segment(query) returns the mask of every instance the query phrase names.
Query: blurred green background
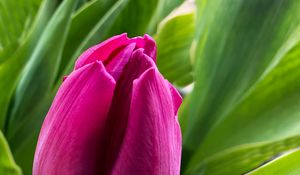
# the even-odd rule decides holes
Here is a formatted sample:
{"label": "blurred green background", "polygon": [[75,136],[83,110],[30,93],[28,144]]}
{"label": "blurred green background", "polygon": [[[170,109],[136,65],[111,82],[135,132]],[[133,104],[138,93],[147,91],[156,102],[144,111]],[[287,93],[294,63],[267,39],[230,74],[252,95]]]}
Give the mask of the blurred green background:
{"label": "blurred green background", "polygon": [[126,32],[131,37],[147,33],[156,39],[158,50],[157,64],[161,73],[180,90],[184,98],[179,114],[183,137],[183,145],[181,175],[202,175],[275,174],[300,174],[300,153],[298,149],[300,145],[300,0],[294,0],[124,0],[0,0],[0,175],[31,175],[33,157],[39,129],[63,76],[70,72],[77,57],[86,49],[114,35]]}

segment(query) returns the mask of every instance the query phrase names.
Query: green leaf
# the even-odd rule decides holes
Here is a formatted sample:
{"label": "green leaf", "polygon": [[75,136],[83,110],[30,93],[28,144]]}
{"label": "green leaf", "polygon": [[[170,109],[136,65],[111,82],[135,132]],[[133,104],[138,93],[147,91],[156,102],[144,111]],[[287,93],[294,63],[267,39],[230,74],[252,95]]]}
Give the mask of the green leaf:
{"label": "green leaf", "polygon": [[72,56],[69,58],[68,63],[64,68],[62,72],[62,74],[58,75],[58,79],[56,83],[56,85],[54,89],[54,93],[55,93],[61,83],[61,79],[63,76],[68,74],[73,68],[76,60],[84,50],[101,41],[107,36],[107,33],[114,23],[118,16],[121,12],[128,2],[128,0],[118,0],[109,10],[96,24],[92,29],[86,36],[85,38],[80,38],[79,46],[72,52]]}
{"label": "green leaf", "polygon": [[179,121],[182,134],[184,135],[184,134],[186,130],[188,118],[190,111],[190,107],[189,109],[190,103],[190,101],[191,97],[189,93],[188,95],[186,95],[183,99],[183,101],[179,109],[178,113],[178,117]]}
{"label": "green leaf", "polygon": [[[36,21],[34,23],[32,28],[30,27],[33,22],[34,17],[36,16],[36,12],[40,4],[40,0],[25,0],[13,1],[1,0],[0,3],[0,91],[5,93],[1,94],[0,99],[0,129],[4,129],[4,125],[6,118],[6,114],[8,106],[9,101],[13,92],[17,79],[22,68],[25,63],[27,56],[20,56],[23,55],[27,55],[31,54],[30,47],[30,40],[33,41],[39,36],[39,32],[42,27],[36,27],[39,26],[44,26],[42,25],[38,25]],[[49,6],[49,14],[52,6]],[[28,37],[31,33],[34,37]],[[55,0],[51,3],[54,4]],[[33,30],[34,27],[37,30]]]}
{"label": "green leaf", "polygon": [[14,1],[0,0],[0,41],[1,45],[5,47],[5,46],[10,44],[11,43],[18,41],[19,39],[28,27],[32,22],[40,4],[41,0],[22,0]]}
{"label": "green leaf", "polygon": [[[239,1],[231,0],[216,0],[204,1],[198,0],[198,5],[196,62],[195,75],[195,86],[191,101],[191,110],[187,128],[184,138],[184,154],[189,154],[196,150],[202,142],[201,150],[204,157],[224,148],[237,142],[242,143],[252,141],[260,141],[287,136],[287,132],[292,132],[289,126],[286,131],[282,130],[283,126],[287,127],[286,123],[294,125],[298,113],[291,109],[296,106],[292,102],[296,102],[295,97],[287,95],[281,95],[290,88],[296,96],[297,83],[291,83],[288,77],[283,77],[277,81],[278,85],[267,86],[257,92],[261,94],[258,98],[265,101],[256,101],[250,104],[251,110],[243,109],[237,106],[244,97],[261,78],[270,64],[274,64],[298,41],[299,37],[293,34],[299,33],[300,21],[300,2],[296,0],[279,0],[275,1],[271,0],[243,0]],[[240,109],[248,112],[230,114],[238,120],[229,119],[233,125],[227,125],[217,126],[217,124],[228,117],[228,113],[234,109]],[[275,91],[266,97],[267,92],[261,92],[274,88],[278,88],[279,92]],[[275,98],[291,97],[291,100],[281,101]],[[286,110],[281,111],[284,107],[289,105],[290,112],[283,114]],[[279,90],[281,86],[289,86],[284,91]],[[298,71],[294,70],[292,77],[296,76]],[[273,107],[266,108],[270,103],[274,105]],[[281,109],[276,111],[275,106],[277,106]],[[279,117],[275,120],[273,115]],[[211,130],[216,128],[218,132]],[[290,90],[286,93],[292,93]],[[243,121],[248,122],[240,122],[239,119]],[[235,137],[230,134],[237,135]],[[294,129],[297,127],[290,127]]]}
{"label": "green leaf", "polygon": [[52,95],[50,99],[50,97],[44,97],[47,99],[36,105],[34,108],[29,114],[26,114],[26,121],[19,124],[14,134],[16,134],[11,137],[10,143],[15,159],[17,162],[21,167],[25,175],[27,174],[31,174],[32,163],[33,161],[35,150],[38,138],[38,133],[39,133],[42,122],[48,111],[48,109],[51,103],[52,97]]}
{"label": "green leaf", "polygon": [[[71,19],[71,15],[76,4],[76,1],[72,0],[66,0],[58,8],[47,25],[43,33],[38,41],[34,50],[24,70],[19,84],[16,90],[11,116],[7,131],[8,138],[17,161],[28,175],[31,170],[31,163],[34,155],[28,155],[28,150],[24,151],[20,151],[19,149],[30,149],[34,151],[35,146],[30,144],[31,148],[27,148],[22,145],[26,142],[26,140],[37,135],[41,124],[41,119],[45,116],[33,114],[30,112],[34,111],[48,94],[51,90],[53,86],[61,56],[63,47],[65,42]],[[23,125],[32,126],[26,130],[23,130]],[[30,119],[34,117],[34,120]]]}
{"label": "green leaf", "polygon": [[71,15],[76,4],[76,1],[72,0],[63,2],[52,17],[44,31],[33,52],[27,63],[22,75],[20,82],[17,87],[12,112],[10,126],[15,129],[19,119],[24,120],[23,115],[28,114],[32,107],[33,103],[39,103],[40,101],[51,88],[52,88],[60,60],[62,52],[63,47],[65,42],[70,23]]}
{"label": "green leaf", "polygon": [[[90,2],[93,0],[78,0],[77,4],[75,9],[77,10],[78,9]],[[96,0],[94,0],[94,1],[95,1]]]}
{"label": "green leaf", "polygon": [[194,162],[197,164],[190,166],[191,168],[187,170],[184,174],[190,175],[199,174],[200,172],[204,175],[238,175],[246,173],[258,167],[263,163],[268,161],[272,159],[283,152],[289,150],[299,147],[300,143],[300,136],[299,135],[288,138],[282,140],[278,140],[270,142],[265,142],[248,144],[236,146],[225,150],[205,159],[204,161],[200,162]]}
{"label": "green leaf", "polygon": [[229,113],[224,120],[218,123],[203,142],[199,150],[200,157],[204,157],[221,150],[237,145],[256,142],[275,140],[294,135],[299,133],[300,123],[299,124],[300,111],[299,107],[300,103],[300,95],[299,91],[300,85],[300,42],[295,46],[277,63],[269,67],[260,79],[249,91],[236,107],[236,108]]}
{"label": "green leaf", "polygon": [[[191,93],[190,93],[183,97],[183,99],[182,103],[178,111],[178,117],[180,125],[182,135],[184,135],[187,129],[188,125],[188,121],[190,114],[190,107],[191,97]],[[189,162],[185,160],[189,160],[189,159],[191,155],[190,155],[185,152],[186,153],[182,154],[181,168],[182,170],[183,171]]]}
{"label": "green leaf", "polygon": [[122,33],[126,32],[131,37],[135,36],[144,35],[148,28],[150,24],[151,19],[153,16],[158,5],[158,0],[150,0],[146,1],[142,0],[129,0],[126,6],[122,11],[122,13],[118,16],[116,20],[110,29],[107,35],[107,36],[111,36]]}
{"label": "green leaf", "polygon": [[8,143],[6,141],[4,136],[0,129],[0,174],[5,175],[22,175],[21,170],[16,164],[11,154]]}
{"label": "green leaf", "polygon": [[[75,61],[82,52],[93,45],[97,44],[111,36],[122,33],[127,32],[130,36],[140,35],[144,34],[157,4],[157,0],[152,0],[147,2],[140,0],[136,1],[132,0],[118,0],[112,7],[97,23],[81,42],[77,49],[73,51],[73,55],[69,58],[68,65],[64,68],[63,74],[59,75],[59,78],[69,73],[72,69]],[[60,83],[60,79],[59,79],[57,83],[56,90]]]}
{"label": "green leaf", "polygon": [[166,16],[183,2],[185,2],[182,0],[159,0],[158,3],[156,10],[152,18],[148,28],[147,30],[149,34],[151,34],[155,32],[157,28],[157,26]]}
{"label": "green leaf", "polygon": [[20,0],[16,1],[4,0],[0,0],[0,45],[3,50],[0,50],[0,62],[4,61],[10,57],[12,53],[12,48],[16,48],[28,33],[29,26],[32,24],[37,11],[40,4],[41,0]]}
{"label": "green leaf", "polygon": [[192,42],[194,37],[195,25],[195,8],[192,2],[187,1],[181,6],[175,10],[160,23],[157,34],[156,39],[158,49],[157,64],[160,71],[164,76],[168,80],[178,86],[185,86],[193,81],[192,71],[192,67],[190,54],[190,50]]}
{"label": "green leaf", "polygon": [[273,174],[280,175],[296,175],[300,174],[300,168],[299,164],[300,160],[300,150],[298,149],[297,149],[282,156],[274,160],[255,170],[247,174],[248,175],[275,175]]}
{"label": "green leaf", "polygon": [[4,48],[1,48],[1,44],[0,47],[0,65],[4,63],[5,61],[11,57],[16,49],[17,48],[19,47],[19,43],[15,42],[14,42],[12,43],[11,43]]}
{"label": "green leaf", "polygon": [[0,91],[4,93],[0,97],[0,129],[4,129],[4,123],[9,121],[6,121],[8,105],[14,90],[21,71],[27,61],[32,53],[35,47],[36,43],[40,36],[49,18],[57,5],[57,1],[53,0],[48,0],[43,3],[41,8],[38,13],[37,17],[28,35],[20,45],[20,47],[14,49],[13,54],[10,59],[5,60],[0,66]]}
{"label": "green leaf", "polygon": [[[95,0],[97,1],[92,1],[88,3],[79,9],[77,13],[73,15],[70,28],[65,46],[63,52],[62,60],[61,61],[59,75],[61,75],[63,70],[65,67],[69,62],[74,53],[84,39],[95,26],[102,18],[117,0]],[[60,81],[61,77],[59,77]]]}

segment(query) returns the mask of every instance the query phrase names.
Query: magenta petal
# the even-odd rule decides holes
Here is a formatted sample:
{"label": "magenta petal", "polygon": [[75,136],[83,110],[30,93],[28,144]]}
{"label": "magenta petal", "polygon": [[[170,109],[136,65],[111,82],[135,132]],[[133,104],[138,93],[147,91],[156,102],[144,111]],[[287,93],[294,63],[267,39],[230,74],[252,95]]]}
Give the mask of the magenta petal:
{"label": "magenta petal", "polygon": [[132,55],[129,61],[124,68],[123,73],[119,79],[115,90],[113,99],[108,119],[106,126],[106,130],[107,136],[107,159],[104,163],[106,168],[107,168],[107,172],[110,172],[113,164],[118,153],[123,140],[124,134],[126,130],[131,100],[132,89],[133,81],[136,79],[148,69],[155,66],[155,64],[153,60],[143,52],[143,49],[137,49]]}
{"label": "magenta petal", "polygon": [[71,73],[61,86],[44,121],[36,150],[33,168],[33,175],[56,174],[65,175],[92,174],[99,174],[104,171],[101,165],[101,151],[103,147],[104,128],[114,91],[115,83],[114,79],[106,72],[104,67],[101,62],[96,62],[85,66]]}
{"label": "magenta petal", "polygon": [[137,48],[142,48],[144,49],[144,53],[154,60],[155,62],[156,60],[156,46],[155,41],[148,35],[143,36],[145,37],[139,37],[131,38],[133,39],[128,38],[126,33],[112,37],[105,41],[88,49],[82,54],[81,55],[76,62],[75,66],[75,70],[85,65],[97,61],[95,60],[101,61],[105,61],[115,53],[120,51],[129,44],[134,43],[135,43]]}
{"label": "magenta petal", "polygon": [[169,86],[172,96],[173,101],[174,113],[177,117],[177,113],[180,106],[182,102],[182,98],[179,93],[176,89],[169,81],[165,80]]}
{"label": "magenta petal", "polygon": [[150,35],[145,34],[144,37],[136,37],[131,39],[131,41],[136,42],[138,48],[142,48],[144,49],[144,53],[154,60],[155,63],[156,61],[156,44],[152,37],[148,36]]}
{"label": "magenta petal", "polygon": [[181,133],[177,118],[175,116],[173,96],[168,84],[155,68],[151,68],[142,75],[139,79],[134,82],[130,111],[125,137],[116,162],[113,169],[112,174],[115,175],[123,174],[138,175],[142,174],[145,175],[179,175],[180,169],[181,147]]}
{"label": "magenta petal", "polygon": [[156,62],[156,54],[157,56],[156,44],[152,37],[148,36],[150,35],[145,34],[144,37],[145,44],[143,48],[145,49],[145,54],[146,54],[150,57]]}
{"label": "magenta petal", "polygon": [[82,54],[80,56],[77,60],[75,64],[75,69],[77,69],[85,65],[96,61],[96,60],[100,61],[104,61],[105,60],[109,57],[111,53],[120,47],[125,46],[129,43],[129,41],[126,33],[112,37],[105,41],[99,44],[92,47],[87,50]]}
{"label": "magenta petal", "polygon": [[109,61],[105,67],[106,67],[107,72],[111,74],[114,78],[117,81],[123,72],[123,69],[128,62],[129,60],[132,55],[133,51],[136,46],[135,42],[125,47],[123,50],[110,60]]}

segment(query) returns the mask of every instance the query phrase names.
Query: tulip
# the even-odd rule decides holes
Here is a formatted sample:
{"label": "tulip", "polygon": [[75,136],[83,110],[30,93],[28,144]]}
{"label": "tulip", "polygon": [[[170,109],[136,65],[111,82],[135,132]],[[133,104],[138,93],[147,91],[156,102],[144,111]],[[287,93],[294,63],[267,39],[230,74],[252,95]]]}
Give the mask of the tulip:
{"label": "tulip", "polygon": [[156,58],[156,46],[154,40],[146,34],[144,37],[128,38],[126,34],[120,34],[92,47],[85,51],[78,59],[72,72],[64,80],[56,95],[42,126],[36,148],[33,169],[33,175],[92,175],[96,174],[119,175],[178,175],[180,171],[181,147],[181,133],[177,117],[177,112],[182,100],[178,92],[159,72],[155,64]]}

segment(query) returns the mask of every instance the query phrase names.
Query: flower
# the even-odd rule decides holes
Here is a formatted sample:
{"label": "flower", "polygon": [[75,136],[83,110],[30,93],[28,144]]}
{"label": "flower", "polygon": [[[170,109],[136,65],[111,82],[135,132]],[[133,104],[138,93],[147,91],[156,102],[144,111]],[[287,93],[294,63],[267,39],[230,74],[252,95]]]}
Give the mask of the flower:
{"label": "flower", "polygon": [[178,175],[180,171],[181,147],[181,133],[177,117],[177,112],[182,100],[178,92],[159,72],[155,64],[156,56],[156,46],[154,40],[146,34],[144,37],[128,38],[126,34],[120,34],[90,48],[79,57],[72,72],[66,77],[58,91],[43,124],[36,149],[33,168],[33,175],[82,175],[105,174],[118,175],[122,174],[129,175],[148,175]]}

